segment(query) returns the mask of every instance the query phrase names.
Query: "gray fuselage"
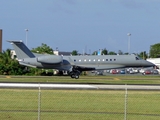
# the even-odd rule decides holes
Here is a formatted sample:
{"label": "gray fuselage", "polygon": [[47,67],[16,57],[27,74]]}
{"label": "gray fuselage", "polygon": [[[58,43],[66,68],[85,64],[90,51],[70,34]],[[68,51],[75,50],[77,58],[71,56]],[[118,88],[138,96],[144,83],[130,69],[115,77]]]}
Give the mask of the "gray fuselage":
{"label": "gray fuselage", "polygon": [[[20,64],[33,67],[48,69],[68,70],[71,69],[72,66],[78,66],[84,68],[92,68],[89,70],[96,69],[94,70],[109,69],[117,68],[132,67],[149,67],[155,65],[145,60],[141,59],[135,55],[96,55],[90,55],[88,56],[61,56],[62,57],[62,60],[58,62],[54,63],[48,63],[38,62],[38,57],[32,58],[26,58],[22,60],[20,60]],[[52,60],[52,61],[57,60],[57,56],[59,58],[60,56],[53,55],[48,55],[50,56],[54,56]]]}

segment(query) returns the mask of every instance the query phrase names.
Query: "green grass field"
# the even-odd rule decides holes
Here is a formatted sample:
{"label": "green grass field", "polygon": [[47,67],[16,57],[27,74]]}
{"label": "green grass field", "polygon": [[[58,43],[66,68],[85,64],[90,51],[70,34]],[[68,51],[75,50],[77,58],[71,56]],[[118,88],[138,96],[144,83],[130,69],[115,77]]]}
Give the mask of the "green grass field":
{"label": "green grass field", "polygon": [[39,83],[43,82],[48,83],[81,83],[88,84],[86,83],[92,84],[96,83],[101,84],[160,84],[160,75],[144,75],[146,76],[140,75],[111,75],[107,76],[80,76],[80,78],[78,79],[73,79],[69,77],[71,76],[0,76],[0,82],[34,82]]}
{"label": "green grass field", "polygon": [[[124,119],[125,91],[121,91],[89,90],[41,90],[41,111],[40,115],[41,119],[46,120],[60,120],[58,119],[69,120],[73,119],[76,120],[107,120],[105,119],[114,120],[119,120]],[[14,89],[0,89],[1,98],[0,99],[0,119],[7,120],[17,120],[21,119],[26,120],[34,120],[38,118],[38,90]],[[151,119],[157,120],[160,119],[160,106],[159,102],[160,96],[160,91],[128,91],[127,104],[127,119],[131,120],[140,119],[150,120]]]}
{"label": "green grass field", "polygon": [[[125,100],[125,91],[121,90],[61,90],[41,90],[40,95],[40,110],[41,110],[40,114],[40,118],[43,120],[77,120],[124,120]],[[17,120],[21,119],[26,120],[33,120],[38,119],[38,109],[39,93],[38,89],[6,89],[0,88],[0,119],[5,120]],[[2,76],[0,78],[0,82],[40,82],[63,83],[86,83],[117,84],[160,84],[160,76],[81,76],[80,79],[72,79],[68,76],[64,76],[38,77]],[[127,98],[127,120],[135,120],[139,119],[152,120],[150,119],[159,120],[160,118],[160,91],[135,91],[131,90],[133,91],[128,91]]]}

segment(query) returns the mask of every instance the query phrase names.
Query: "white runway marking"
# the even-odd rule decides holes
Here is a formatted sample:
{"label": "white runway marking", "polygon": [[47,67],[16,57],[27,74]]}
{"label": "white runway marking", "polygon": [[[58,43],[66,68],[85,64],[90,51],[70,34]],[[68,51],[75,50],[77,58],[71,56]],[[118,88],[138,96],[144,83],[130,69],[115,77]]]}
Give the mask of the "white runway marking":
{"label": "white runway marking", "polygon": [[64,89],[96,89],[96,87],[90,85],[86,85],[72,84],[40,84],[36,83],[38,84],[32,83],[34,84],[30,83],[0,83],[0,87],[15,88],[40,88],[38,87],[45,88],[50,88],[57,89],[55,88]]}
{"label": "white runway marking", "polygon": [[129,90],[160,90],[160,86],[158,85],[99,85],[93,84],[95,85],[78,84],[44,84],[38,83],[40,84],[36,83],[0,83],[0,88],[37,88],[37,90],[40,86],[40,88],[49,89],[115,89],[122,90],[127,88]]}

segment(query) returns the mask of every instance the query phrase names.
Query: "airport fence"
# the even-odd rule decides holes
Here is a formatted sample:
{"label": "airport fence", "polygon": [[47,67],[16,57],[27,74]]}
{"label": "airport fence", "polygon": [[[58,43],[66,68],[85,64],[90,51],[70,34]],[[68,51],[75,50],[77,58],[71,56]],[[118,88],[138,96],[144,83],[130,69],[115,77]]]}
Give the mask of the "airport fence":
{"label": "airport fence", "polygon": [[141,91],[135,90],[66,90],[57,90],[49,89],[51,90],[41,89],[4,89],[0,88],[0,119],[3,120],[61,120],[107,120],[139,120],[143,119],[148,120],[154,119],[155,120],[160,120],[160,91],[156,91],[142,90]]}

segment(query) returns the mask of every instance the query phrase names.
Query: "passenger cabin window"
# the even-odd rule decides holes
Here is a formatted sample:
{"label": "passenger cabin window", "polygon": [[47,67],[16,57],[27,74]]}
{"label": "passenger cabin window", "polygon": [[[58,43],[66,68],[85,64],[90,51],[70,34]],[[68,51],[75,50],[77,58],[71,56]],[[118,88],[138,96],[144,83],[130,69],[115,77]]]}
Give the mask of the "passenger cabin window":
{"label": "passenger cabin window", "polygon": [[108,61],[108,59],[105,60]]}
{"label": "passenger cabin window", "polygon": [[109,60],[112,61],[112,59]]}
{"label": "passenger cabin window", "polygon": [[81,62],[81,60],[78,61]]}
{"label": "passenger cabin window", "polygon": [[116,59],[113,60],[116,61]]}
{"label": "passenger cabin window", "polygon": [[76,62],[75,58],[74,61],[75,62]]}

